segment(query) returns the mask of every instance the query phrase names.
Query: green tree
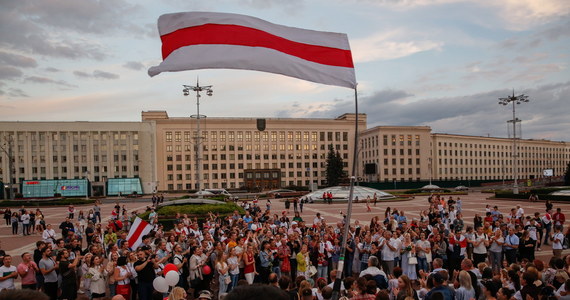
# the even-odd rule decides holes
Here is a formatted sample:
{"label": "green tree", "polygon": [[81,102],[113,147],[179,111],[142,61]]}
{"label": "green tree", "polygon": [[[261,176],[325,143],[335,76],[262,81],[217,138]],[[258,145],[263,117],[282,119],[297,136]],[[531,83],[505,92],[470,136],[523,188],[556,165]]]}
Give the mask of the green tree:
{"label": "green tree", "polygon": [[568,165],[566,167],[566,173],[564,173],[564,185],[570,185],[570,162],[568,162]]}
{"label": "green tree", "polygon": [[339,152],[334,150],[334,146],[331,144],[329,147],[329,151],[327,155],[326,164],[327,162],[326,172],[327,186],[335,186],[339,184],[340,180],[344,175],[343,166],[343,160]]}

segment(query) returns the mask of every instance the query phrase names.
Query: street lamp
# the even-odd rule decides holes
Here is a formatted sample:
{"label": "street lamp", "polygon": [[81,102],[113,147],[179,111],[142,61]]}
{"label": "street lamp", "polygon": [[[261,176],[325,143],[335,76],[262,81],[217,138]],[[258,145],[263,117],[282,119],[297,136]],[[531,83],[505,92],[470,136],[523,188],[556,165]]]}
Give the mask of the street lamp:
{"label": "street lamp", "polygon": [[200,115],[200,109],[199,111],[201,92],[205,91],[207,96],[212,96],[213,94],[212,85],[208,86],[200,86],[198,80],[196,86],[184,85],[183,92],[184,96],[189,96],[191,91],[196,92],[196,98],[197,114],[189,116],[192,118],[196,118],[197,122],[197,135],[195,138],[195,158],[196,180],[196,188],[200,193],[201,189],[202,167],[201,161],[202,159],[202,137],[200,125],[200,119],[207,117],[204,115]]}
{"label": "street lamp", "polygon": [[6,186],[8,189],[8,195],[7,195],[10,200],[14,200],[14,195],[12,181],[12,176],[14,172],[15,174],[14,167],[13,142],[12,135],[7,137],[4,137],[5,143],[2,145],[0,145],[0,149],[7,155],[8,161],[8,183]]}
{"label": "street lamp", "polygon": [[429,164],[429,184],[431,187],[432,183],[432,157],[430,157],[428,158]]}
{"label": "street lamp", "polygon": [[512,120],[508,120],[507,123],[512,123],[513,129],[513,143],[512,156],[512,160],[513,186],[513,194],[518,194],[519,192],[517,180],[518,174],[518,161],[517,144],[516,127],[516,123],[522,121],[516,117],[516,113],[515,104],[519,105],[522,103],[529,102],[529,97],[523,94],[516,96],[515,97],[514,90],[512,96],[508,96],[503,98],[499,98],[499,105],[507,106],[507,105],[512,103]]}

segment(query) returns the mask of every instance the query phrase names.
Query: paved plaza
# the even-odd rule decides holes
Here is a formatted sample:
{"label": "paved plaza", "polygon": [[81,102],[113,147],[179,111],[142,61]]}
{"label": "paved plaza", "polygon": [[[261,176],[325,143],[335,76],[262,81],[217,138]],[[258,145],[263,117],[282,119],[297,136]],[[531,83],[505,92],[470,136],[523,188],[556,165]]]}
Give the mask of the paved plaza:
{"label": "paved plaza", "polygon": [[[486,204],[497,205],[501,213],[506,214],[518,204],[522,205],[526,215],[531,215],[535,212],[544,213],[545,207],[544,202],[531,203],[527,201],[501,200],[487,200],[492,195],[478,192],[471,192],[467,195],[461,195],[465,226],[473,225],[473,218],[476,213],[484,214]],[[371,205],[372,212],[367,212],[366,203],[362,202],[353,204],[352,224],[357,220],[363,225],[369,224],[371,217],[378,215],[382,217],[387,207],[404,211],[409,220],[419,217],[420,211],[428,209],[427,196],[419,196],[412,200],[406,201],[396,201],[378,202],[376,206]],[[33,251],[36,241],[41,239],[41,232],[31,236],[11,235],[11,228],[4,224],[0,225],[0,239],[2,243],[2,248],[15,257],[15,261],[19,261],[20,255],[25,251]],[[333,224],[342,219],[340,212],[346,213],[347,203],[340,203],[326,204],[322,203],[304,204],[302,216],[307,223],[311,223],[317,212],[321,214],[329,224]],[[67,215],[67,207],[47,207],[42,209],[46,219],[46,223],[51,223],[56,231],[60,233],[58,227]],[[144,211],[145,207],[150,204],[150,200],[138,199],[134,201],[130,199],[120,200],[121,205],[125,205],[129,212],[133,210]],[[551,246],[543,246],[540,251],[536,251],[536,257],[547,262],[552,255]],[[272,213],[280,214],[284,209],[284,203],[278,199],[271,199],[271,205]],[[111,201],[105,201],[102,205],[102,218],[109,218],[113,207],[115,203]],[[570,203],[555,203],[554,208],[560,207],[564,213],[568,213],[570,209]],[[81,210],[88,211],[93,205],[76,206],[76,214]],[[265,210],[266,200],[260,200],[259,205]],[[293,209],[292,204],[288,216],[293,217]],[[570,253],[570,250],[565,250],[563,254]],[[35,206],[29,208],[35,211]]]}

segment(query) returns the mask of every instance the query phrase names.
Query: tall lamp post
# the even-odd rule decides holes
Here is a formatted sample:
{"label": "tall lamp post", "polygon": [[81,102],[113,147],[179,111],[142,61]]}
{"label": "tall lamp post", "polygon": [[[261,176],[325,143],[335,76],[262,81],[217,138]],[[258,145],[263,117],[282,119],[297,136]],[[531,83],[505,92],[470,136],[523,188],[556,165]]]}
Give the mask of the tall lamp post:
{"label": "tall lamp post", "polygon": [[206,92],[207,97],[213,95],[212,85],[206,86],[200,86],[198,80],[197,81],[196,86],[184,85],[183,92],[184,96],[189,96],[191,91],[196,92],[196,99],[197,115],[191,115],[191,118],[195,118],[197,121],[197,134],[195,138],[195,158],[196,180],[196,188],[199,193],[202,189],[201,183],[202,175],[202,166],[201,162],[202,158],[202,137],[200,123],[200,119],[207,117],[204,115],[200,115],[200,99],[201,97],[200,92]]}
{"label": "tall lamp post", "polygon": [[4,186],[8,188],[8,193],[7,197],[11,200],[14,200],[14,195],[12,181],[12,177],[15,172],[14,171],[14,164],[13,145],[13,141],[12,136],[7,136],[9,137],[4,137],[5,143],[2,145],[0,145],[0,149],[5,153],[8,159],[8,181],[9,181],[7,185]]}
{"label": "tall lamp post", "polygon": [[513,129],[513,138],[512,157],[513,189],[513,194],[519,194],[518,181],[518,159],[517,142],[516,127],[516,123],[522,121],[516,117],[516,105],[520,105],[520,104],[525,102],[529,102],[528,96],[523,94],[516,96],[515,97],[514,90],[512,96],[508,96],[503,98],[499,98],[499,105],[507,106],[507,105],[512,103],[512,120],[508,120],[507,123],[512,123]]}

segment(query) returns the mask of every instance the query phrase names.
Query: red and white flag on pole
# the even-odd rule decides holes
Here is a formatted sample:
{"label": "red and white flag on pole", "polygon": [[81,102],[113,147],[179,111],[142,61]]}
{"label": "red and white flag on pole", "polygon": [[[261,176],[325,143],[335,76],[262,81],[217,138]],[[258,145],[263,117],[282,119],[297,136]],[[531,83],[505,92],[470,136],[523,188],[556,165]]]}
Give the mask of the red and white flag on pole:
{"label": "red and white flag on pole", "polygon": [[131,249],[136,249],[142,242],[142,237],[147,234],[152,230],[153,226],[147,222],[138,217],[137,216],[131,227],[127,237],[128,242]]}
{"label": "red and white flag on pole", "polygon": [[236,14],[207,12],[185,12],[161,15],[158,20],[158,29],[161,36],[163,62],[149,69],[147,74],[154,76],[164,72],[170,72],[200,69],[239,69],[254,70],[280,74],[318,83],[352,88],[356,87],[355,71],[347,35],[340,33],[325,32],[309,30],[274,24],[254,17]]}

